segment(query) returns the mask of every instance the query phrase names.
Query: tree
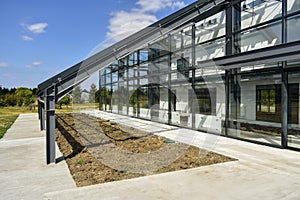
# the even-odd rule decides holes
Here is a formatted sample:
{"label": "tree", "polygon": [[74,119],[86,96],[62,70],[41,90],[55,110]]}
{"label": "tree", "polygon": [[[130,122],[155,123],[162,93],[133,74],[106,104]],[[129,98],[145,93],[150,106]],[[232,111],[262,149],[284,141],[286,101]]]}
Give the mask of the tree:
{"label": "tree", "polygon": [[69,104],[70,106],[71,101],[71,97],[68,95],[65,96],[59,101],[56,103],[59,105],[59,109],[62,109],[62,105],[66,105],[68,109]]}
{"label": "tree", "polygon": [[18,96],[25,98],[31,97],[32,95],[32,91],[29,89],[24,87],[20,87],[16,89],[15,94]]}
{"label": "tree", "polygon": [[29,89],[24,87],[20,87],[15,90],[15,95],[19,97],[21,99],[18,99],[18,106],[22,106],[23,105],[28,106],[36,101],[35,100],[33,97],[32,91]]}
{"label": "tree", "polygon": [[97,90],[96,86],[93,82],[90,87],[89,98],[89,102],[91,103],[95,103],[95,98]]}
{"label": "tree", "polygon": [[80,86],[79,86],[75,87],[75,88],[72,93],[73,99],[73,103],[78,104],[78,103],[82,103],[81,96],[82,91]]}

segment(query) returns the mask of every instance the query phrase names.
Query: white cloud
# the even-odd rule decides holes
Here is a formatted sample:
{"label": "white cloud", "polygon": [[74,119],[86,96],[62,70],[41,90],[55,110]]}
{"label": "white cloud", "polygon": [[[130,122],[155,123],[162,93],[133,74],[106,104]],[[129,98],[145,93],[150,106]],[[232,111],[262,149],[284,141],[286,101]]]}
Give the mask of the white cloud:
{"label": "white cloud", "polygon": [[149,0],[138,0],[136,4],[140,6],[140,8],[137,8],[142,12],[156,12],[162,9],[169,7],[173,9],[178,8],[180,8],[184,6],[185,5],[183,1],[165,0],[151,0],[151,3],[149,3]]}
{"label": "white cloud", "polygon": [[32,68],[37,67],[43,64],[43,62],[39,61],[35,61],[33,62],[29,65],[26,66],[26,68]]}
{"label": "white cloud", "polygon": [[33,38],[29,36],[24,35],[20,37],[23,39],[21,40],[28,41],[32,41],[33,39]]}
{"label": "white cloud", "polygon": [[138,5],[129,11],[122,10],[117,12],[112,13],[112,16],[109,22],[108,31],[106,35],[109,44],[119,41],[132,34],[140,30],[157,21],[157,16],[156,18],[155,13],[161,10],[166,8],[170,8],[174,9],[183,7],[185,5],[183,1],[173,0],[152,0],[150,3],[149,0],[138,0],[135,5]]}
{"label": "white cloud", "polygon": [[4,62],[0,62],[0,67],[4,67],[2,68],[7,67],[10,65],[8,63]]}
{"label": "white cloud", "polygon": [[26,29],[33,33],[38,34],[46,32],[45,29],[48,25],[47,23],[38,23],[34,24],[28,25],[25,24]]}
{"label": "white cloud", "polygon": [[155,15],[142,13],[133,11],[132,12],[120,11],[112,15],[114,16],[110,19],[109,32],[107,32],[107,37],[115,42],[120,40],[143,28],[156,21],[157,21],[157,19]]}

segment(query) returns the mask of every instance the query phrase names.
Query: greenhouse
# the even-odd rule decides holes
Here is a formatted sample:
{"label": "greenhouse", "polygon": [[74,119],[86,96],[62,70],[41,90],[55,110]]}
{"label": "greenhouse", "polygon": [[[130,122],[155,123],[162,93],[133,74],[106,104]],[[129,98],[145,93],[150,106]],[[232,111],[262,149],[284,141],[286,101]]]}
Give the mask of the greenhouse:
{"label": "greenhouse", "polygon": [[300,108],[299,104],[300,62],[300,36],[297,32],[300,28],[300,2],[296,0],[199,0],[113,45],[95,54],[81,62],[47,80],[39,85],[39,115],[41,123],[41,129],[46,129],[47,137],[47,163],[55,162],[55,103],[68,94],[78,85],[85,81],[93,74],[99,75],[99,89],[100,93],[99,110],[173,125],[252,142],[283,148],[300,150]]}

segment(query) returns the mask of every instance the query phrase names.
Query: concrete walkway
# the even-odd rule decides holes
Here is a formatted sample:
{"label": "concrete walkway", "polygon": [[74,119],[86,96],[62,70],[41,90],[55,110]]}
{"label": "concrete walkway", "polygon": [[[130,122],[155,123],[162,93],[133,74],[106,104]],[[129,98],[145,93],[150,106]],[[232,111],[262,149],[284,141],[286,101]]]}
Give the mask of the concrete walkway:
{"label": "concrete walkway", "polygon": [[[2,139],[0,141],[0,199],[7,200],[14,200],[25,199],[23,200],[43,199],[43,195],[49,192],[53,192],[66,189],[74,189],[76,186],[70,174],[65,161],[63,161],[57,164],[46,165],[45,148],[46,141],[45,138],[45,132],[39,130],[38,114],[21,114]],[[58,157],[62,156],[58,150],[57,150]]]}
{"label": "concrete walkway", "polygon": [[180,171],[142,177],[129,180],[119,181],[85,187],[76,188],[64,161],[54,165],[46,166],[45,161],[45,140],[44,133],[38,130],[37,115],[21,115],[16,122],[0,142],[0,176],[1,180],[0,187],[0,199],[109,199],[235,199],[298,199],[300,195],[300,152],[278,149],[250,143],[189,130],[116,115],[93,111],[89,114],[105,117],[126,124],[130,124],[145,130],[152,130],[156,134],[160,134],[175,140],[182,141],[238,159],[237,161]]}

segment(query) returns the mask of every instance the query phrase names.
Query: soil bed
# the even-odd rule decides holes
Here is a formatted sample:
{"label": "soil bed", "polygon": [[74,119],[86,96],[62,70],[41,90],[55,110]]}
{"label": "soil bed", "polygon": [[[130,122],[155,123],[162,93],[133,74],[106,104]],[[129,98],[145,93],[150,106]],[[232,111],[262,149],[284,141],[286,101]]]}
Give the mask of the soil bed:
{"label": "soil bed", "polygon": [[56,140],[61,152],[65,158],[72,176],[78,186],[83,186],[114,181],[154,174],[192,168],[236,160],[231,158],[181,143],[174,142],[163,137],[151,134],[129,127],[121,126],[114,122],[97,118],[85,114],[71,113],[56,114]]}

